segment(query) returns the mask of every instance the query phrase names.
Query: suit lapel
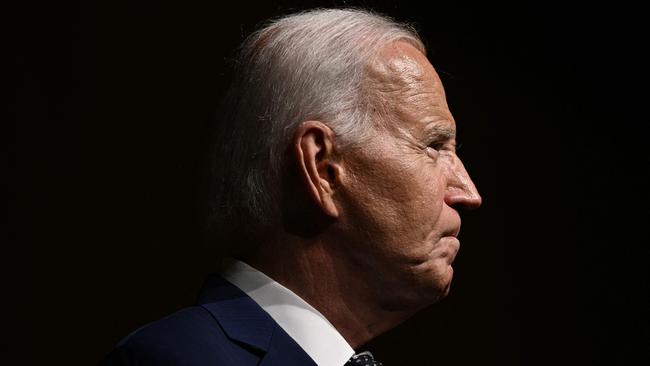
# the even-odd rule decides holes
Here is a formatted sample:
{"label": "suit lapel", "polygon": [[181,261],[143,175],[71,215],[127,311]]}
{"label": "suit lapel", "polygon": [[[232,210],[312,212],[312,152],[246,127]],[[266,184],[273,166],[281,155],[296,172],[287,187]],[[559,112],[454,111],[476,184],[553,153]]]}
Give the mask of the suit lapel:
{"label": "suit lapel", "polygon": [[207,280],[198,301],[199,305],[208,310],[222,327],[229,338],[233,340],[250,346],[264,353],[260,365],[268,366],[273,365],[316,365],[313,361],[295,341],[253,300],[237,287],[219,276],[213,274]]}
{"label": "suit lapel", "polygon": [[275,331],[272,335],[271,341],[267,352],[260,362],[260,366],[289,365],[312,366],[316,366],[316,364],[310,357],[282,328],[277,326]]}

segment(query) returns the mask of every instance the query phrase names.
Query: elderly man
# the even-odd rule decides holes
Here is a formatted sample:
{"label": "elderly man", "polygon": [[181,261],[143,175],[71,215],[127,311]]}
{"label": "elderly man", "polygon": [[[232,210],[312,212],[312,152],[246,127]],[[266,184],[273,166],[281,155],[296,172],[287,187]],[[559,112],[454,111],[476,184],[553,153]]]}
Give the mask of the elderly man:
{"label": "elderly man", "polygon": [[459,249],[460,218],[457,209],[478,207],[482,200],[455,151],[455,123],[447,105],[441,81],[427,59],[424,47],[415,32],[382,16],[358,10],[314,10],[277,19],[248,38],[241,49],[231,90],[226,98],[224,120],[220,120],[215,163],[215,208],[213,217],[222,240],[232,247],[231,256],[221,274],[208,280],[197,305],[143,327],[124,339],[105,360],[106,364],[161,365],[377,365],[368,352],[355,355],[355,349],[448,294],[453,272],[451,265]]}

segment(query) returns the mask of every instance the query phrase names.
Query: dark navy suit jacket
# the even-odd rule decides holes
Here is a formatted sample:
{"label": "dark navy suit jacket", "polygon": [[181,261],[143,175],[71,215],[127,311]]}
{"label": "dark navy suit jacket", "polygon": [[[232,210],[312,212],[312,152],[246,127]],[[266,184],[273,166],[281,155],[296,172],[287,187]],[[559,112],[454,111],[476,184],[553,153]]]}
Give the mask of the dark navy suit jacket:
{"label": "dark navy suit jacket", "polygon": [[123,339],[101,364],[105,366],[130,365],[146,366],[161,365],[211,366],[228,365],[242,366],[255,365],[265,366],[278,365],[290,366],[295,365],[317,365],[291,337],[253,300],[238,288],[217,275],[208,278],[196,306],[183,309],[167,317],[144,326]]}

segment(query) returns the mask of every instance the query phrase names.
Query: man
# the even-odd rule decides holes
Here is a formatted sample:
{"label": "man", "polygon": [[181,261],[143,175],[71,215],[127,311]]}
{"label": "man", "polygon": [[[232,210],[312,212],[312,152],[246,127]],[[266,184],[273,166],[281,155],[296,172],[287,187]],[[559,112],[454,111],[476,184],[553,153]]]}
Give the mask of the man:
{"label": "man", "polygon": [[232,246],[232,255],[221,275],[209,278],[198,304],[139,329],[121,342],[106,360],[106,364],[161,365],[377,365],[370,354],[354,355],[355,349],[448,294],[453,272],[451,265],[459,248],[460,219],[456,209],[478,207],[482,200],[455,152],[455,122],[448,108],[440,79],[427,59],[423,44],[413,31],[386,18],[359,10],[314,10],[277,19],[248,38],[241,49],[231,90],[226,100],[224,118],[219,124],[215,169],[216,203],[213,219],[223,240]]}

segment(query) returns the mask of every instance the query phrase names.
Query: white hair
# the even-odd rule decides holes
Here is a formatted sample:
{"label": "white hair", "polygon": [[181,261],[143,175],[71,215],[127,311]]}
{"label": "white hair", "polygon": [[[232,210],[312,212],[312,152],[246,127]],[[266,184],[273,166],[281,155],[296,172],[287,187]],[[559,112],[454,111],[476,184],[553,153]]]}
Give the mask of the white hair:
{"label": "white hair", "polygon": [[231,87],[224,101],[222,119],[217,126],[217,142],[213,164],[214,204],[211,218],[219,230],[254,230],[279,224],[281,217],[282,172],[287,149],[298,125],[306,120],[318,120],[329,126],[336,136],[336,147],[342,150],[363,142],[369,128],[373,98],[363,90],[364,68],[385,44],[397,41],[406,41],[426,54],[424,45],[414,30],[407,25],[398,23],[389,18],[368,11],[355,9],[318,9],[285,16],[271,21],[244,41],[235,60],[235,68]]}

